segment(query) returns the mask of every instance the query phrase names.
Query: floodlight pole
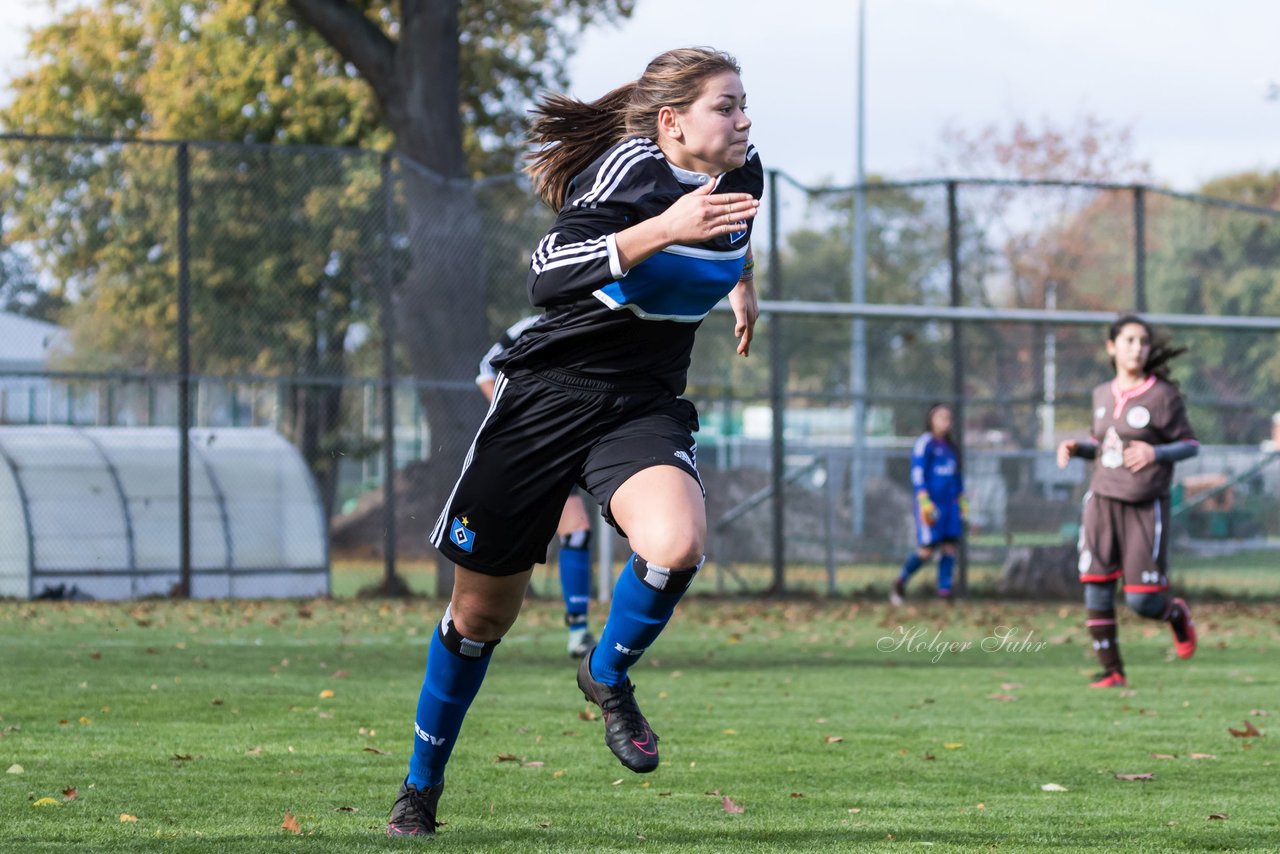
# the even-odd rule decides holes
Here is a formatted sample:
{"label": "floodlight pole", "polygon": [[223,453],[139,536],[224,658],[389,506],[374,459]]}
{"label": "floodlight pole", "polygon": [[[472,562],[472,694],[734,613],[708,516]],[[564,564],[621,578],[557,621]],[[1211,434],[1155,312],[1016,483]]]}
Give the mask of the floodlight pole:
{"label": "floodlight pole", "polygon": [[178,367],[178,446],[179,582],[172,594],[177,598],[190,598],[192,594],[192,545],[190,467],[190,432],[192,425],[190,398],[191,375],[190,332],[190,231],[189,215],[191,200],[189,147],[184,141],[178,146],[176,167],[178,188],[178,315],[177,319]]}
{"label": "floodlight pole", "polygon": [[[866,320],[857,316],[852,323],[851,350],[851,392],[853,400],[853,445],[850,489],[852,532],[857,539],[864,535],[865,527],[865,452],[867,411]],[[852,301],[857,304],[866,304],[866,231],[864,151],[865,139],[864,79],[865,75],[865,0],[859,0],[857,32],[856,113],[855,150],[856,154],[852,286]]]}

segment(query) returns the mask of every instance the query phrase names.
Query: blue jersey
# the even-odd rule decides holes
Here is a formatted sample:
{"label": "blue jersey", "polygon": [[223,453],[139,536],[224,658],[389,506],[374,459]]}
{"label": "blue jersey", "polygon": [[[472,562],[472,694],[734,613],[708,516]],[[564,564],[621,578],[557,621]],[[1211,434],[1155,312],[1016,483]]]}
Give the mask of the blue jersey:
{"label": "blue jersey", "polygon": [[693,245],[672,245],[623,272],[616,250],[616,233],[667,210],[679,197],[713,180],[718,193],[744,192],[760,199],[763,192],[763,169],[754,146],[749,147],[745,164],[717,178],[675,167],[652,140],[634,136],[612,146],[570,183],[565,202],[552,228],[533,251],[527,285],[532,304],[545,310],[539,321],[524,331],[513,346],[492,361],[499,370],[554,368],[605,381],[631,382],[638,378],[650,379],[676,395],[684,391],[695,331],[710,310],[734,288],[741,277],[752,231],[752,220],[745,221],[742,230]]}
{"label": "blue jersey", "polygon": [[949,443],[943,439],[936,438],[930,431],[919,436],[913,447],[911,466],[911,477],[913,493],[924,490],[939,508],[956,503],[965,490],[957,456]]}

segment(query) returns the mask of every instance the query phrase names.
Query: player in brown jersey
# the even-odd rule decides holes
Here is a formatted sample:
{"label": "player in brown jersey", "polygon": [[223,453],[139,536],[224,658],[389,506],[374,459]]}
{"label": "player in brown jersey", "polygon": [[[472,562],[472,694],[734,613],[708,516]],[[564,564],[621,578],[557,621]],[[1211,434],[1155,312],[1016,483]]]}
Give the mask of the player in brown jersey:
{"label": "player in brown jersey", "polygon": [[1141,616],[1170,623],[1176,653],[1181,659],[1191,658],[1196,648],[1196,633],[1186,601],[1167,596],[1169,500],[1174,462],[1194,456],[1199,448],[1177,386],[1168,379],[1168,361],[1183,351],[1156,337],[1148,323],[1134,315],[1123,315],[1110,325],[1106,348],[1117,373],[1114,379],[1093,389],[1092,440],[1062,442],[1057,449],[1058,467],[1065,467],[1073,456],[1097,460],[1083,505],[1078,567],[1085,590],[1086,624],[1103,671],[1091,687],[1121,687],[1127,684],[1117,641],[1115,598],[1115,582],[1123,577],[1126,604]]}

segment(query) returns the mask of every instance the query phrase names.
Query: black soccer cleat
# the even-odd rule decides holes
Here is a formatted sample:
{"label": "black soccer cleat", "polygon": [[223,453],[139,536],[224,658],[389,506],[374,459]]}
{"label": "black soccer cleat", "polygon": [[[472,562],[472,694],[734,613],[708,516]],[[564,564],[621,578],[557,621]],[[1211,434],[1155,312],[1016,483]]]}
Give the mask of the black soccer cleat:
{"label": "black soccer cleat", "polygon": [[590,670],[591,652],[582,659],[578,670],[577,683],[585,698],[602,708],[605,726],[605,743],[625,767],[637,773],[649,773],[659,766],[658,738],[639,709],[634,697],[634,687],[629,679],[620,686],[608,686],[593,679]]}
{"label": "black soccer cleat", "polygon": [[392,836],[425,835],[433,835],[441,823],[436,821],[437,805],[444,786],[443,781],[438,785],[421,790],[406,781],[402,785],[392,810],[387,826],[387,835]]}

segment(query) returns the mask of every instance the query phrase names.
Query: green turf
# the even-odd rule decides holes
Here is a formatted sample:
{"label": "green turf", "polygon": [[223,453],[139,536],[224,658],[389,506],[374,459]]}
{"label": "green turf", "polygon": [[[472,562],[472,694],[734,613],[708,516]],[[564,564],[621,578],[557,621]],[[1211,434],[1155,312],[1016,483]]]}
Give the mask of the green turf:
{"label": "green turf", "polygon": [[[1076,607],[989,603],[906,607],[802,600],[738,603],[691,596],[662,640],[633,672],[643,707],[662,738],[663,766],[649,777],[624,771],[603,746],[601,726],[577,692],[555,601],[533,602],[500,648],[453,757],[436,851],[817,851],[848,850],[1017,851],[1276,851],[1280,828],[1275,802],[1280,639],[1276,605],[1208,605],[1196,612],[1206,642],[1192,662],[1170,660],[1167,629],[1124,614],[1120,630],[1133,688],[1127,691],[1086,689],[1092,658]],[[0,851],[358,852],[416,849],[423,841],[385,838],[384,819],[404,770],[427,637],[441,609],[438,601],[283,603],[0,603],[0,770],[21,764],[24,773],[0,774]],[[1000,625],[1028,646],[992,649]],[[1265,735],[1237,739],[1247,720]],[[301,836],[280,827],[287,813],[296,819]],[[1117,780],[1117,774],[1153,774],[1150,781]]]}

